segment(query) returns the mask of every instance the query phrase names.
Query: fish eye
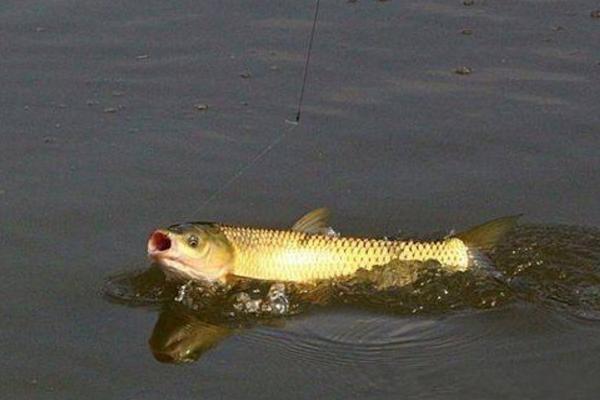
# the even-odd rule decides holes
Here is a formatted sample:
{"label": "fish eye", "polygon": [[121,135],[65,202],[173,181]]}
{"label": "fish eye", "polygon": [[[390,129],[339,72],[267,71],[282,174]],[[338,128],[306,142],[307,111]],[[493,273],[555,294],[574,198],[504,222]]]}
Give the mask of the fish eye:
{"label": "fish eye", "polygon": [[194,248],[198,246],[199,242],[199,240],[197,236],[192,234],[187,239],[187,241],[188,245]]}

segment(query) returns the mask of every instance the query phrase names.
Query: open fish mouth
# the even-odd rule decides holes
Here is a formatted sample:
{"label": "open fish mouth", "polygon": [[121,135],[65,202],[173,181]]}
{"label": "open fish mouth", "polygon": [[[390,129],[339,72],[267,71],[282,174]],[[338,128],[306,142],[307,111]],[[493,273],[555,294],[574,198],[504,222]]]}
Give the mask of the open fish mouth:
{"label": "open fish mouth", "polygon": [[149,255],[154,255],[168,250],[171,248],[172,244],[171,240],[168,235],[163,232],[159,231],[154,231],[151,235],[149,239],[147,249]]}
{"label": "open fish mouth", "polygon": [[169,233],[162,230],[156,230],[150,235],[147,246],[147,254],[153,261],[158,263],[165,274],[169,277],[184,277],[187,275],[183,271],[187,271],[187,274],[193,273],[188,265],[189,259],[178,253],[176,239],[172,238]]}

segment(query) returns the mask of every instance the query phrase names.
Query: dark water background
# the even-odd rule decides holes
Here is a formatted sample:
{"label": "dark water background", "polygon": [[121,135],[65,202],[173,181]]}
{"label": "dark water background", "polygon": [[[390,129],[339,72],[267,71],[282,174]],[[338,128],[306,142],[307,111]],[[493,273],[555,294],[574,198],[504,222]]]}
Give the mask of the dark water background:
{"label": "dark water background", "polygon": [[[288,226],[308,209],[326,205],[334,211],[334,227],[343,233],[378,236],[466,227],[500,215],[523,212],[528,222],[600,227],[599,123],[600,21],[589,14],[600,6],[595,1],[478,1],[467,7],[460,1],[323,1],[302,125],[206,209],[193,213],[207,197],[281,133],[285,119],[294,116],[313,2],[6,0],[0,4],[0,244],[2,248],[0,397],[5,398],[97,398],[101,399],[274,398],[596,398],[600,384],[600,323],[535,301],[513,301],[499,308],[409,316],[338,306],[294,317],[279,325],[260,325],[231,334],[195,363],[182,366],[157,363],[147,345],[159,314],[156,307],[129,308],[107,301],[100,292],[108,276],[146,266],[145,241],[152,228],[191,219],[214,220],[253,225]],[[459,66],[471,67],[471,75],[454,74]]]}

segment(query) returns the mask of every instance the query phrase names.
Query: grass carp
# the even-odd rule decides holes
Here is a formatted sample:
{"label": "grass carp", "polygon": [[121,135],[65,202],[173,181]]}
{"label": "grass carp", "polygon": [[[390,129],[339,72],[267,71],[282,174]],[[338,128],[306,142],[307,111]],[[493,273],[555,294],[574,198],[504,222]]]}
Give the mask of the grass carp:
{"label": "grass carp", "polygon": [[491,249],[516,223],[518,216],[510,216],[496,219],[463,232],[435,241],[370,239],[338,236],[328,225],[329,211],[323,207],[310,212],[297,221],[290,230],[251,228],[205,222],[185,223],[154,231],[149,238],[147,246],[148,255],[162,267],[167,276],[195,280],[224,281],[231,275],[262,280],[308,282],[350,275],[362,268],[369,269],[376,265],[384,265],[393,260],[420,261],[435,260],[451,271],[463,271],[486,262],[485,251]]}

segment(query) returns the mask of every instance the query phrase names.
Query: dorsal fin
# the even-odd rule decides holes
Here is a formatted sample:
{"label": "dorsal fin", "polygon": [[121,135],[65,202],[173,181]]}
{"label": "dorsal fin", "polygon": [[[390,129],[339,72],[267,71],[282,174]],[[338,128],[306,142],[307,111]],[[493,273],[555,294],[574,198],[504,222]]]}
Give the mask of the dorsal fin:
{"label": "dorsal fin", "polygon": [[326,208],[319,208],[309,212],[299,219],[292,227],[293,231],[308,233],[313,234],[327,234],[332,230],[329,226],[329,221],[330,211]]}

